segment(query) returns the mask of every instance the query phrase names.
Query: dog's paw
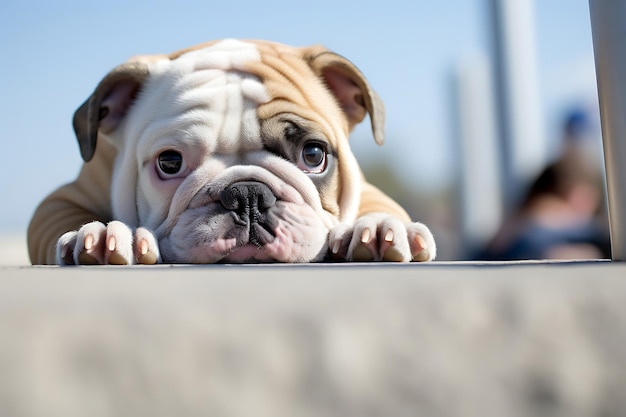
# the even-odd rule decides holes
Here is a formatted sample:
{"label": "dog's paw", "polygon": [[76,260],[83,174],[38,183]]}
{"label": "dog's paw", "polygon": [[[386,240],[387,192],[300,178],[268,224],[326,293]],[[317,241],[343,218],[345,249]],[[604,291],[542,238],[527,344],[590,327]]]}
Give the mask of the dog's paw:
{"label": "dog's paw", "polygon": [[389,261],[393,262],[430,261],[436,257],[436,246],[433,235],[427,227],[420,223],[404,223],[395,217],[382,213],[373,213],[358,218],[353,225],[341,223],[334,227],[329,234],[329,243],[330,253],[333,258],[351,261]]}
{"label": "dog's paw", "polygon": [[92,222],[84,225],[77,231],[67,232],[58,239],[56,247],[56,262],[60,265],[108,265],[154,264],[160,261],[159,248],[155,237],[149,230],[141,227],[133,231],[123,223],[118,221],[113,221],[105,225],[100,222]]}

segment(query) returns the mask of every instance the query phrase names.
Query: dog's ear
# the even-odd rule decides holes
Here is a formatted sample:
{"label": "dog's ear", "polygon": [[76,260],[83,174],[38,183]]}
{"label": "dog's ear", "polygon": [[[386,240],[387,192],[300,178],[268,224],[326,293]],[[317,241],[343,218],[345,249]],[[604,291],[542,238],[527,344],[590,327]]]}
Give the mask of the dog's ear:
{"label": "dog's ear", "polygon": [[87,162],[92,159],[96,148],[98,132],[100,130],[105,133],[109,133],[115,129],[126,114],[141,85],[149,72],[148,62],[138,59],[123,64],[115,68],[104,77],[93,93],[78,109],[74,114],[73,125],[83,160]]}
{"label": "dog's ear", "polygon": [[371,87],[366,78],[354,64],[342,56],[325,50],[311,55],[308,59],[309,64],[316,74],[323,80],[335,97],[342,108],[348,119],[351,129],[365,118],[365,113],[369,113],[373,135],[376,142],[380,145],[384,142],[385,109],[382,100]]}

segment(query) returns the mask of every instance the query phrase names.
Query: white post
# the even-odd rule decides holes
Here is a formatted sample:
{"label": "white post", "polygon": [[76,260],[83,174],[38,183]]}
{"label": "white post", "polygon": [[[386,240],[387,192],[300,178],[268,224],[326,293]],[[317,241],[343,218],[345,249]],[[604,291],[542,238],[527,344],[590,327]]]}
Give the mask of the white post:
{"label": "white post", "polygon": [[453,102],[456,106],[455,110],[458,141],[459,145],[461,208],[461,228],[465,247],[477,249],[484,246],[493,236],[500,225],[502,218],[502,202],[498,145],[495,132],[493,91],[488,61],[484,55],[478,55],[462,61],[455,71],[453,87]]}
{"label": "white post", "polygon": [[495,106],[497,125],[497,132],[501,146],[501,166],[503,182],[503,195],[506,208],[512,208],[519,200],[520,194],[544,166],[546,162],[547,147],[545,142],[538,87],[535,48],[535,30],[533,16],[532,0],[488,0],[491,22],[492,55],[495,84]]}
{"label": "white post", "polygon": [[589,0],[590,11],[601,119],[608,194],[609,213],[612,253],[613,260],[626,261],[626,0]]}

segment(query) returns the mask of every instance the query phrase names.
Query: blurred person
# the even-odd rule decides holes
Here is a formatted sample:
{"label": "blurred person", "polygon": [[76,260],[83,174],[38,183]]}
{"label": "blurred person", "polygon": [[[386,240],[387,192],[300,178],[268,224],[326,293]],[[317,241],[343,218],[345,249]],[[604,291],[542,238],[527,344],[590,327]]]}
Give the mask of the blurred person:
{"label": "blurred person", "polygon": [[595,136],[589,135],[591,128],[587,115],[581,111],[573,111],[568,114],[563,127],[563,141],[560,156],[543,170],[530,186],[520,205],[510,217],[504,221],[499,231],[481,254],[477,258],[485,260],[564,259],[595,259],[610,258],[610,245],[604,200],[604,190],[600,160],[596,151],[591,147],[595,145],[590,139]]}

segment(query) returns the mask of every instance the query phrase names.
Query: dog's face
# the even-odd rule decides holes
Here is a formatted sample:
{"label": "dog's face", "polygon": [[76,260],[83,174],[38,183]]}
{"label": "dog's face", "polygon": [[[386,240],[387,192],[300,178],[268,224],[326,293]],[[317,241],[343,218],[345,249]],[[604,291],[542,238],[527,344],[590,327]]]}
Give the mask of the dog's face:
{"label": "dog's face", "polygon": [[112,184],[113,216],[129,225],[149,228],[156,234],[164,261],[197,263],[274,261],[285,262],[308,262],[322,259],[328,250],[327,234],[340,221],[353,221],[357,214],[361,180],[360,171],[348,144],[349,132],[369,111],[377,140],[382,140],[380,129],[382,107],[358,70],[343,58],[319,48],[300,49],[262,42],[222,41],[169,56],[138,58],[112,71],[76,115],[75,124],[84,159],[90,159],[97,140],[110,140],[119,149]]}

